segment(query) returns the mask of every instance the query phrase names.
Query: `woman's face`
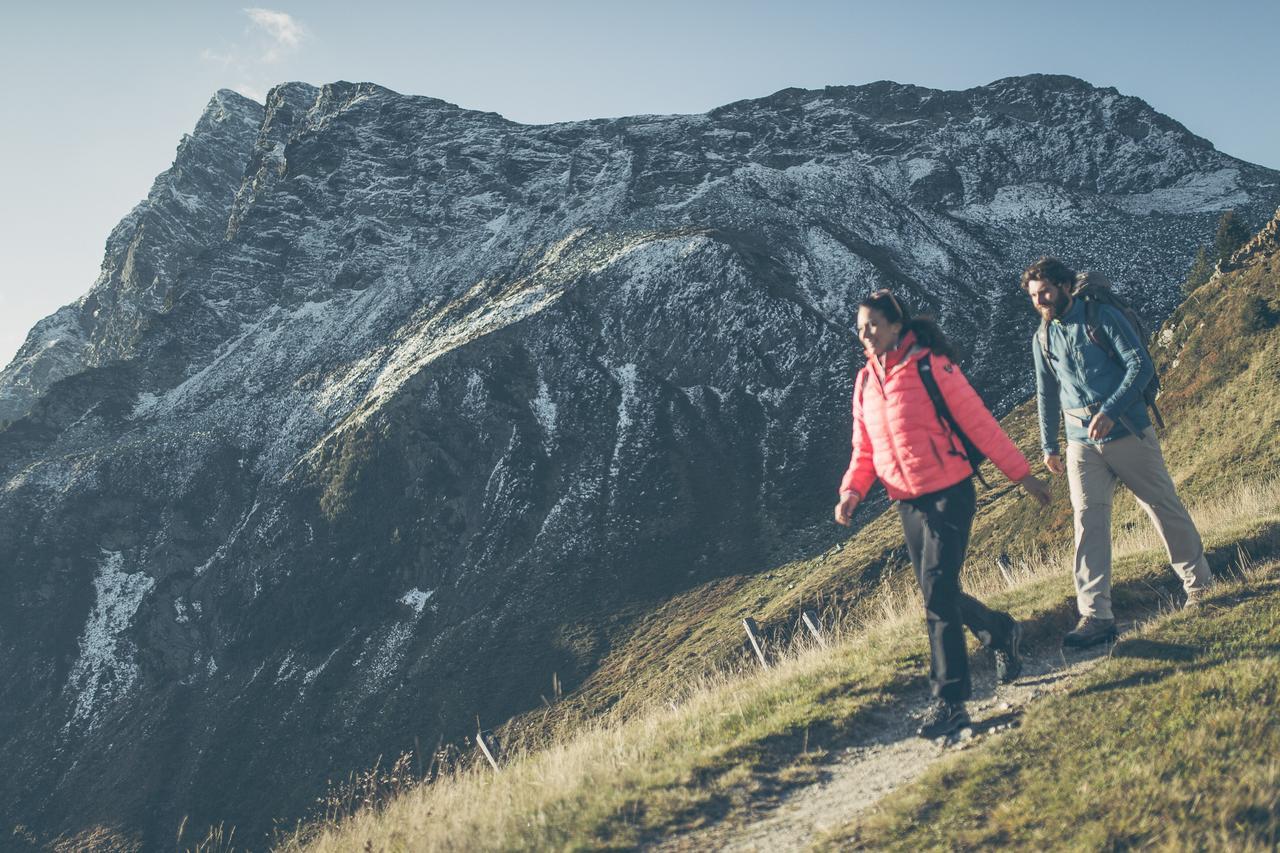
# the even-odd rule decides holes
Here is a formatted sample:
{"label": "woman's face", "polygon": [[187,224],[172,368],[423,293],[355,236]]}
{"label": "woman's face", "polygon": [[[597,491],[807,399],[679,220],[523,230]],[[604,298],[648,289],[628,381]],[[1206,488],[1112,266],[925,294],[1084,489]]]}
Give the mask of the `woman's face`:
{"label": "woman's face", "polygon": [[889,351],[897,344],[902,328],[902,323],[890,323],[880,310],[863,306],[858,309],[857,322],[857,330],[859,338],[868,352],[876,356],[880,356]]}

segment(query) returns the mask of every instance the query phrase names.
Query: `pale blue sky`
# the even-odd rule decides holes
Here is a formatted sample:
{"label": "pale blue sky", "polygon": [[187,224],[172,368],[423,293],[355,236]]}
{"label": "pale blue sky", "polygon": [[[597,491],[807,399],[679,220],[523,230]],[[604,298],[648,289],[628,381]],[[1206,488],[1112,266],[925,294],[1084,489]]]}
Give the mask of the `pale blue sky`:
{"label": "pale blue sky", "polygon": [[234,88],[258,98],[277,81],[372,81],[404,93],[427,95],[532,123],[645,113],[689,113],[790,87],[860,84],[884,79],[950,89],[981,85],[1002,77],[1034,72],[1067,73],[1144,99],[1231,155],[1280,169],[1280,112],[1274,104],[1276,37],[1280,30],[1280,4],[1274,0],[1055,2],[865,2],[861,0],[577,2],[274,2],[164,2],[62,3],[7,3],[0,17],[0,78],[5,81],[0,119],[0,363],[7,363],[35,321],[84,293],[96,277],[108,231],[148,190],[216,88]]}

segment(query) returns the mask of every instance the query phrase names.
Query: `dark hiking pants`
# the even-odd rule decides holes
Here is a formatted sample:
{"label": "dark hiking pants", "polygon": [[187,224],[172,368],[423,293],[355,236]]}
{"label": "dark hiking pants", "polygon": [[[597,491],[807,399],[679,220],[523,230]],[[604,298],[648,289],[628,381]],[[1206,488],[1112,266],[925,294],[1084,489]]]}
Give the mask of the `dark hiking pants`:
{"label": "dark hiking pants", "polygon": [[1002,645],[1008,641],[1013,620],[1008,615],[988,608],[978,600],[961,592],[960,573],[965,557],[977,499],[972,480],[967,478],[956,485],[915,498],[898,502],[898,510],[904,530],[907,547],[924,600],[931,653],[930,681],[934,697],[950,702],[966,701],[972,693],[963,627],[968,627],[985,646]]}

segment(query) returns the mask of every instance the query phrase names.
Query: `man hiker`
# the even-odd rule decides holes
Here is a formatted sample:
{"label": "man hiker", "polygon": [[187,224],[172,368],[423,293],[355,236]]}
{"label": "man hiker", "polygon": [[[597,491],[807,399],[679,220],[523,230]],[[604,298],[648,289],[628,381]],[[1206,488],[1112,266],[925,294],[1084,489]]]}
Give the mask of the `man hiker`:
{"label": "man hiker", "polygon": [[[1064,646],[1082,647],[1113,640],[1116,634],[1111,598],[1111,504],[1117,480],[1129,488],[1153,523],[1184,586],[1188,608],[1202,601],[1211,579],[1200,535],[1176,492],[1148,414],[1144,391],[1154,376],[1154,367],[1140,336],[1121,310],[1101,299],[1088,306],[1077,285],[1077,274],[1056,258],[1043,257],[1025,269],[1020,282],[1043,321],[1032,340],[1041,440],[1045,466],[1054,474],[1067,473],[1074,514],[1075,547],[1074,576],[1080,622],[1064,638]],[[1067,445],[1065,465],[1058,443],[1058,418],[1065,417]]]}

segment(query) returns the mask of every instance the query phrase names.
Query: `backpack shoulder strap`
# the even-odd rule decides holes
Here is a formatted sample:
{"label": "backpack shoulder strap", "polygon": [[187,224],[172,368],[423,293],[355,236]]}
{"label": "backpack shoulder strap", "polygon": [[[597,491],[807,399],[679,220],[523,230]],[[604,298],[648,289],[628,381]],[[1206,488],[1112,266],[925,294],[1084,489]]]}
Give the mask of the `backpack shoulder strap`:
{"label": "backpack shoulder strap", "polygon": [[1118,362],[1122,361],[1119,354],[1109,336],[1101,329],[1100,312],[1100,305],[1096,299],[1085,299],[1086,325],[1086,333],[1091,341],[1106,352],[1110,358]]}
{"label": "backpack shoulder strap", "polygon": [[985,488],[992,488],[979,470],[979,465],[974,462],[982,458],[976,447],[960,427],[950,412],[932,371],[932,353],[926,353],[917,363],[919,375],[934,407],[936,417],[958,437],[964,450],[964,456],[969,462],[974,474]]}

